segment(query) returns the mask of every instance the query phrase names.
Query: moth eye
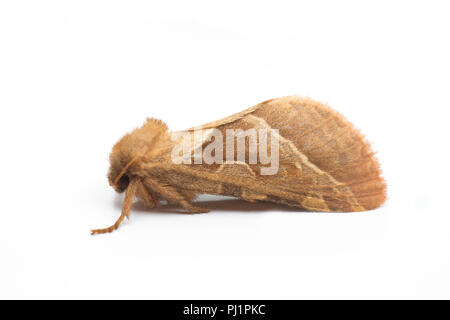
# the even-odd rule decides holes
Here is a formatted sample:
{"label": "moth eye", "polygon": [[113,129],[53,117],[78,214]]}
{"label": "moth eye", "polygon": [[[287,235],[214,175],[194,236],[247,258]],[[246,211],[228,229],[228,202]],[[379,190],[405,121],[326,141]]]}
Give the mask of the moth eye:
{"label": "moth eye", "polygon": [[124,174],[119,180],[118,185],[117,183],[117,188],[119,192],[123,192],[128,186],[130,181],[128,175]]}

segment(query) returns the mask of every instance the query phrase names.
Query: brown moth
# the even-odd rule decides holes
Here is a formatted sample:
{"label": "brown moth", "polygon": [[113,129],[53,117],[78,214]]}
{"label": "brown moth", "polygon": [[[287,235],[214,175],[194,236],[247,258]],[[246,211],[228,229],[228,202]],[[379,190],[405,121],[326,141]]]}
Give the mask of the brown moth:
{"label": "brown moth", "polygon": [[[125,192],[122,212],[118,220],[109,228],[92,230],[92,234],[106,233],[117,229],[125,217],[129,217],[130,209],[135,196],[150,208],[156,207],[162,199],[177,203],[189,213],[204,213],[210,210],[196,206],[191,202],[197,194],[210,194],[232,196],[249,201],[268,201],[301,208],[306,210],[348,212],[370,210],[378,207],[386,200],[386,185],[380,174],[379,165],[367,141],[345,118],[324,104],[296,96],[268,100],[227,118],[183,131],[170,133],[164,122],[149,118],[144,125],[127,134],[115,144],[110,156],[109,183],[119,193]],[[262,141],[278,141],[277,150],[270,144],[269,152],[278,155],[276,172],[271,174],[262,173],[269,165],[249,161],[258,151],[250,147],[250,136],[245,136],[244,157],[239,158],[236,150],[230,150],[228,136],[226,142],[212,138],[211,131],[225,136],[231,130],[242,133],[250,129],[270,132],[269,138],[257,140],[257,149],[262,150]],[[180,135],[192,134],[190,149],[181,163],[173,163],[174,150],[180,145]],[[212,163],[199,162],[194,159],[199,152],[214,141],[215,146],[211,155],[216,161]],[[195,137],[195,131],[201,131],[201,136]]]}

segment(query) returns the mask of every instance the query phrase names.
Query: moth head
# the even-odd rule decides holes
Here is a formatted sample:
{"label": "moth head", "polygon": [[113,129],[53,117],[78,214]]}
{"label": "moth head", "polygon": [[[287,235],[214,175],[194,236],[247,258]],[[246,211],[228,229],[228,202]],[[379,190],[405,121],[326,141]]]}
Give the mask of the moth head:
{"label": "moth head", "polygon": [[158,143],[168,137],[168,128],[162,121],[154,119],[148,118],[144,124],[140,127],[135,129],[121,138],[114,146],[110,155],[110,166],[108,174],[109,183],[116,191],[120,193],[126,190],[131,178],[141,159],[153,151],[158,147]]}

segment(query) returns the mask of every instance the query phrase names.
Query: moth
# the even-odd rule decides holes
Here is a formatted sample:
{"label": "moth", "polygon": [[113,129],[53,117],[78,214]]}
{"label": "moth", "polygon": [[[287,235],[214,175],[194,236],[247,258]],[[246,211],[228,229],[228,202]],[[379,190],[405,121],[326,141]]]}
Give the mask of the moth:
{"label": "moth", "polygon": [[[266,201],[296,207],[302,210],[348,212],[371,210],[383,204],[386,198],[386,184],[381,175],[379,164],[369,144],[358,130],[342,116],[328,106],[310,99],[297,96],[290,96],[265,101],[243,111],[220,120],[182,131],[169,132],[167,125],[160,120],[149,119],[140,127],[122,137],[114,146],[110,155],[109,184],[119,193],[125,193],[121,215],[113,225],[107,228],[91,230],[92,235],[115,231],[124,219],[128,218],[133,200],[137,198],[150,208],[156,207],[164,200],[178,204],[188,213],[204,213],[210,210],[193,204],[193,199],[199,194],[208,194],[232,196],[248,201]],[[271,168],[266,158],[263,162],[262,153],[276,155],[272,160],[277,164]],[[209,151],[210,159],[201,160],[202,150]],[[240,137],[244,147],[231,149]],[[229,132],[239,133],[231,139],[227,136]]]}

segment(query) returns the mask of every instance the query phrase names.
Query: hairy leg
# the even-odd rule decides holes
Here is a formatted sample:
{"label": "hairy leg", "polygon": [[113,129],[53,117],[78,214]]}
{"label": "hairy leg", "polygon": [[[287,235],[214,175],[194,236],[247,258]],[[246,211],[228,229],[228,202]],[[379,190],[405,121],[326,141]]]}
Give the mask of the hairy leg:
{"label": "hairy leg", "polygon": [[198,195],[194,192],[187,190],[178,190],[178,191],[186,200],[190,202],[194,200],[196,197]]}
{"label": "hairy leg", "polygon": [[121,214],[117,221],[111,226],[107,228],[101,229],[97,229],[91,230],[91,234],[93,235],[95,234],[99,234],[111,232],[117,229],[125,217],[128,217],[131,206],[139,184],[139,178],[135,176],[130,182],[126,190],[125,194],[125,198],[123,202],[123,205]]}
{"label": "hairy leg", "polygon": [[[150,208],[155,208],[156,206],[156,200],[155,196],[151,194],[150,190],[148,190],[144,184],[139,179],[136,193],[137,197],[143,201],[145,205],[149,207]],[[129,215],[127,215],[127,218],[129,218]]]}
{"label": "hairy leg", "polygon": [[167,200],[175,202],[179,204],[190,213],[205,213],[211,211],[208,209],[194,206],[181,194],[177,190],[171,186],[162,184],[156,180],[149,178],[144,179],[144,184],[155,192],[159,193],[159,194],[167,199]]}

